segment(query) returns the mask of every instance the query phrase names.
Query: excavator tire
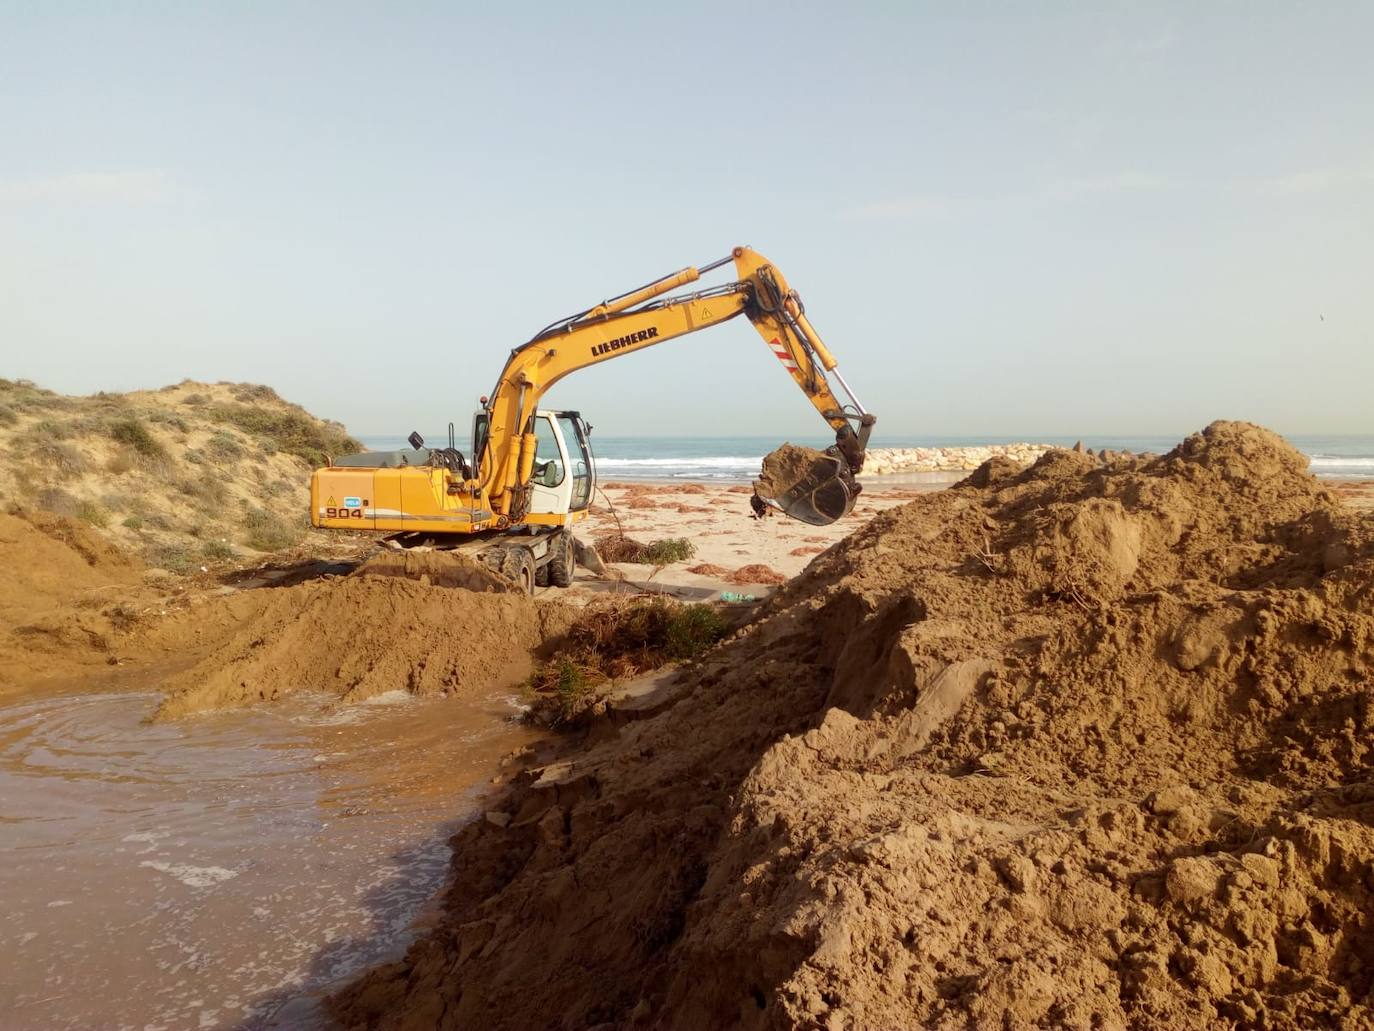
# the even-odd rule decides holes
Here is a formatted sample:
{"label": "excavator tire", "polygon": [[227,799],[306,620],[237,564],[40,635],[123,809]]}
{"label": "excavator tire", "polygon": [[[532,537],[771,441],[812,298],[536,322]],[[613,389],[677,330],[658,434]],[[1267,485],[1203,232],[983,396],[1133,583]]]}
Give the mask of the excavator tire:
{"label": "excavator tire", "polygon": [[547,564],[546,568],[549,582],[560,588],[570,587],[573,582],[575,567],[575,556],[572,535],[564,529],[558,533],[552,544],[554,554]]}
{"label": "excavator tire", "polygon": [[535,583],[536,587],[549,587],[549,567],[547,564],[536,568],[535,577]]}
{"label": "excavator tire", "polygon": [[515,584],[527,595],[532,595],[535,584],[535,569],[533,557],[526,548],[515,546],[504,549],[501,562],[500,573]]}

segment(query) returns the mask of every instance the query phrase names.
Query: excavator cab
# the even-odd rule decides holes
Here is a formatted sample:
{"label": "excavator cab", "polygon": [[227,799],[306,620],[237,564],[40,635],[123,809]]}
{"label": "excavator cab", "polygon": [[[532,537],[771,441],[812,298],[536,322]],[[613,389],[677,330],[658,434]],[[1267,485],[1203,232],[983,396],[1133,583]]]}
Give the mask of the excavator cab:
{"label": "excavator cab", "polygon": [[541,410],[535,412],[533,423],[537,444],[530,482],[529,513],[566,513],[584,510],[589,506],[594,486],[594,464],[586,425],[578,412]]}
{"label": "excavator cab", "polygon": [[[595,485],[595,464],[590,439],[590,428],[579,412],[538,409],[530,422],[536,439],[536,448],[529,481],[529,515],[559,515],[586,510],[590,505]],[[481,454],[488,435],[488,413],[484,410],[475,413],[473,425],[473,454]]]}

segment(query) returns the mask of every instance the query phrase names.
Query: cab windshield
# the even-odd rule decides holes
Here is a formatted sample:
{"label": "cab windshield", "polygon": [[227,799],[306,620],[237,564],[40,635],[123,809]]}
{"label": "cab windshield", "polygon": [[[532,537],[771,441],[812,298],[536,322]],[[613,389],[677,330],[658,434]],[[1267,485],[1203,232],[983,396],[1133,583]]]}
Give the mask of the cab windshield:
{"label": "cab windshield", "polygon": [[586,508],[590,504],[592,485],[592,458],[580,420],[573,416],[565,413],[557,416],[561,432],[568,450],[573,480],[573,485],[570,509],[575,511]]}

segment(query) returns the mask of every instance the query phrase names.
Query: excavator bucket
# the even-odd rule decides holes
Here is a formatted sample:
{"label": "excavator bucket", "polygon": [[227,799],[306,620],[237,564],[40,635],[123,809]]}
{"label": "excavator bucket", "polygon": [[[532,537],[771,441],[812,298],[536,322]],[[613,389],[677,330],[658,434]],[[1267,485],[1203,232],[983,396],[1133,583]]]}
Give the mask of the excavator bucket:
{"label": "excavator bucket", "polygon": [[754,508],[761,513],[769,507],[778,509],[790,518],[813,525],[828,525],[848,514],[854,506],[860,487],[854,480],[845,460],[831,451],[821,452],[786,444],[765,458],[760,479],[754,482]]}

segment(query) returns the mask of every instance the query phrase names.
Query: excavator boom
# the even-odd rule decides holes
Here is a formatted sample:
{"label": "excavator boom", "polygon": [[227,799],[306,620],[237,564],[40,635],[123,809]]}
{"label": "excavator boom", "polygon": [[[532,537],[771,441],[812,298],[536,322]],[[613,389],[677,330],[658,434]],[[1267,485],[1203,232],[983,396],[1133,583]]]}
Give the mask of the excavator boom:
{"label": "excavator boom", "polygon": [[[875,417],[866,412],[838,372],[837,362],[809,321],[799,297],[776,267],[750,248],[736,247],[729,256],[701,268],[689,267],[552,324],[510,355],[486,404],[490,429],[477,458],[477,482],[494,510],[513,520],[520,518],[535,451],[535,439],[527,424],[542,395],[568,373],[745,315],[794,381],[836,433],[836,443],[786,484],[779,484],[759,503],[811,524],[831,523],[851,510],[859,489],[854,477],[860,470]],[[699,280],[702,274],[733,262],[737,275],[735,282],[689,294],[663,298],[668,292]],[[833,391],[828,377],[832,374],[849,400],[841,404]]]}

